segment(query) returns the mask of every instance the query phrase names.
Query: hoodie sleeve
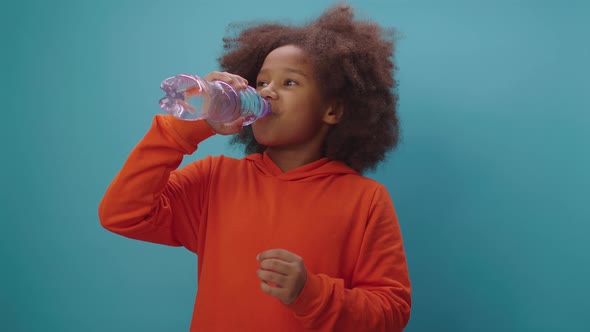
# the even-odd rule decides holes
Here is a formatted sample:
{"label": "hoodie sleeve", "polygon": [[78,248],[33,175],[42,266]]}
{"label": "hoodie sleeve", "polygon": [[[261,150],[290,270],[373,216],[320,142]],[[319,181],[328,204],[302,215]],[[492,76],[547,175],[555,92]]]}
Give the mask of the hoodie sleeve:
{"label": "hoodie sleeve", "polygon": [[211,158],[190,164],[180,170],[176,170],[182,161],[184,155],[193,153],[200,142],[214,134],[205,121],[184,121],[176,119],[169,115],[156,115],[151,127],[144,137],[131,152],[122,168],[111,183],[99,205],[99,218],[103,227],[115,233],[134,239],[173,246],[184,246],[191,251],[196,252],[200,223],[199,219],[200,209],[204,201],[208,183],[207,176],[211,167]]}
{"label": "hoodie sleeve", "polygon": [[351,258],[357,261],[351,287],[347,289],[342,279],[332,278],[323,274],[313,274],[308,271],[307,281],[297,300],[289,306],[297,318],[301,320],[306,328],[323,330],[344,331],[402,331],[409,319],[411,303],[411,289],[406,260],[400,229],[393,204],[385,188],[381,184],[374,196],[372,206],[366,226],[359,257]]}

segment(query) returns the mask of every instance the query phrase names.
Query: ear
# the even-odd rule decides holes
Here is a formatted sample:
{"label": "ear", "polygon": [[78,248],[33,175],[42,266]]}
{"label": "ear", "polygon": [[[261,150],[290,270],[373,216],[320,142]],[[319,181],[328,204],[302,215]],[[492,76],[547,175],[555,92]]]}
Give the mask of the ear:
{"label": "ear", "polygon": [[331,125],[333,125],[339,123],[343,117],[344,109],[342,102],[340,100],[336,100],[331,103],[330,103],[325,111],[323,118],[324,123]]}

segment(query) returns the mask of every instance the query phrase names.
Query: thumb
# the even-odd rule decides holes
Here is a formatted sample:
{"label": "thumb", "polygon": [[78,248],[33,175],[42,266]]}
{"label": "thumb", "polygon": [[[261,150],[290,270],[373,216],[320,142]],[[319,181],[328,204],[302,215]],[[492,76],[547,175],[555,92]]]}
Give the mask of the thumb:
{"label": "thumb", "polygon": [[206,121],[211,129],[217,133],[223,135],[230,135],[239,133],[242,129],[243,123],[245,120],[242,118],[234,121],[230,123],[222,123]]}
{"label": "thumb", "polygon": [[243,128],[243,123],[245,122],[245,118],[240,118],[228,124],[227,123],[229,131],[233,133],[240,133]]}

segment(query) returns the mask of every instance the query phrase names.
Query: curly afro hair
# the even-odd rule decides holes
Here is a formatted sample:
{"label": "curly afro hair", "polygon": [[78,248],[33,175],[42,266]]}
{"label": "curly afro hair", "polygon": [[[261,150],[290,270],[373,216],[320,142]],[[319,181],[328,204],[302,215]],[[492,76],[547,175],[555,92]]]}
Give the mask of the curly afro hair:
{"label": "curly afro hair", "polygon": [[[267,55],[276,48],[287,45],[294,45],[304,50],[310,58],[323,95],[340,101],[343,108],[343,115],[341,121],[332,127],[324,143],[323,155],[332,160],[342,161],[359,173],[374,169],[378,163],[384,160],[386,153],[396,147],[399,139],[399,122],[396,111],[398,98],[396,82],[394,78],[395,66],[392,59],[394,50],[393,30],[383,29],[373,22],[356,20],[350,6],[336,5],[331,7],[317,19],[302,26],[296,26],[274,23],[258,23],[230,26],[239,32],[224,38],[224,54],[218,59],[222,70],[245,77],[251,85],[255,84],[258,73]],[[261,145],[255,140],[251,126],[247,126],[240,134],[233,137],[231,144],[244,144],[246,154],[263,152],[266,147]]]}

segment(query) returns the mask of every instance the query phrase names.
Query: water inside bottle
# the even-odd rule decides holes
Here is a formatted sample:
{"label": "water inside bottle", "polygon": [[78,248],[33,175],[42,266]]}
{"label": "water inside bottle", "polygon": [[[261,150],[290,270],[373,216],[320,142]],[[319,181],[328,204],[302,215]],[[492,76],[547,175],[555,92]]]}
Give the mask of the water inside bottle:
{"label": "water inside bottle", "polygon": [[160,107],[167,113],[184,120],[195,120],[206,119],[213,122],[229,123],[241,117],[245,120],[243,125],[249,125],[257,119],[266,116],[270,111],[270,104],[259,95],[254,88],[250,87],[243,90],[237,91],[228,83],[221,81],[208,82],[196,76],[181,74],[174,77],[170,77],[162,82],[161,89],[165,92],[166,96],[160,100]]}
{"label": "water inside bottle", "polygon": [[166,93],[165,97],[161,99],[159,103],[161,108],[166,112],[180,119],[189,120],[196,120],[201,119],[205,116],[202,112],[206,99],[206,94],[203,94],[203,88],[198,81],[186,75],[178,75],[164,80],[161,85],[162,90]]}

